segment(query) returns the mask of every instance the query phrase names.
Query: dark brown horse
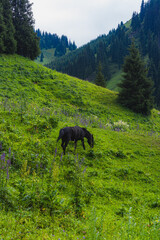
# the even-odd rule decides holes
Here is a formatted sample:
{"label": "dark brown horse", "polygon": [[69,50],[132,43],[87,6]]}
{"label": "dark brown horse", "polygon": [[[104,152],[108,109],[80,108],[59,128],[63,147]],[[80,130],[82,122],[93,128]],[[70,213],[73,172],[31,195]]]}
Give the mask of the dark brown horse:
{"label": "dark brown horse", "polygon": [[88,142],[88,143],[92,148],[94,144],[94,139],[92,134],[85,128],[82,128],[78,126],[74,126],[76,127],[66,127],[61,129],[59,133],[59,138],[58,136],[57,143],[61,138],[62,140],[62,142],[61,147],[62,145],[64,155],[65,155],[65,151],[67,146],[69,142],[70,141],[74,141],[75,145],[75,148],[73,149],[76,149],[78,139],[79,140],[81,140],[83,148],[84,148],[85,151],[84,138],[84,137],[87,138]]}

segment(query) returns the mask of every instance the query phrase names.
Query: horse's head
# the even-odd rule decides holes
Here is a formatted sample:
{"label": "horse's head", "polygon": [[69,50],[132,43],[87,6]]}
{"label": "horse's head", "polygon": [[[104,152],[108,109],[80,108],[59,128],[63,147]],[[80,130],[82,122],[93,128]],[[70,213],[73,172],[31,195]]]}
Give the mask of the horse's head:
{"label": "horse's head", "polygon": [[92,134],[90,134],[90,136],[88,138],[88,144],[91,145],[89,146],[93,148],[94,144],[94,138]]}
{"label": "horse's head", "polygon": [[82,128],[84,132],[84,135],[87,139],[87,141],[91,148],[92,147],[93,149],[94,143],[94,138],[92,134],[85,128]]}

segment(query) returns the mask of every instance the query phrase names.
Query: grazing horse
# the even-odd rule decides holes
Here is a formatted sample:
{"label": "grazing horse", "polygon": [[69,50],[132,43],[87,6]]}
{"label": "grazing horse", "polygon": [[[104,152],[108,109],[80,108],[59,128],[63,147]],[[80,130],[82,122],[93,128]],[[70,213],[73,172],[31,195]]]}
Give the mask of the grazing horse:
{"label": "grazing horse", "polygon": [[57,143],[61,138],[62,140],[62,142],[61,147],[62,145],[64,155],[65,155],[65,151],[67,146],[69,142],[70,141],[74,141],[75,145],[74,151],[76,148],[78,139],[79,140],[81,140],[83,148],[84,148],[85,151],[84,138],[84,137],[87,138],[88,142],[88,143],[92,148],[94,144],[94,141],[93,136],[86,128],[82,128],[78,126],[73,126],[75,127],[66,127],[61,129],[59,133],[59,138],[58,136]]}

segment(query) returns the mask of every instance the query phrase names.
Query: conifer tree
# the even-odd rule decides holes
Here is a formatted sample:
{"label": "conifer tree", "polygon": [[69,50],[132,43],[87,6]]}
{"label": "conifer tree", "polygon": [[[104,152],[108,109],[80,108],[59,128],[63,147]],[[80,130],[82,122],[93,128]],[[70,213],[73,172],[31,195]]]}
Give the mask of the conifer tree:
{"label": "conifer tree", "polygon": [[5,49],[4,43],[4,39],[5,27],[3,16],[3,6],[1,2],[0,4],[0,53],[3,53]]}
{"label": "conifer tree", "polygon": [[4,52],[8,54],[14,54],[16,50],[16,41],[14,36],[15,32],[15,30],[12,19],[12,14],[10,2],[9,0],[2,0],[3,10],[3,17],[5,26],[4,39],[5,46],[5,50]]}
{"label": "conifer tree", "polygon": [[102,87],[105,87],[106,83],[105,85],[105,80],[103,75],[102,72],[102,68],[101,63],[99,63],[98,67],[97,76],[96,74],[95,84]]}
{"label": "conifer tree", "polygon": [[123,64],[124,77],[123,81],[119,85],[121,89],[119,95],[119,102],[125,106],[131,109],[135,112],[144,114],[145,115],[149,115],[151,110],[153,106],[153,98],[152,94],[153,90],[152,89],[153,85],[151,80],[147,77],[147,70],[144,63],[141,58],[140,55],[139,50],[135,47],[135,43],[133,41],[129,50],[129,54],[125,59],[124,66]]}
{"label": "conifer tree", "polygon": [[43,51],[40,56],[40,62],[43,62],[44,56]]}
{"label": "conifer tree", "polygon": [[10,0],[12,5],[13,17],[13,21],[15,28],[15,36],[17,43],[17,53],[23,56],[28,57],[32,59],[36,58],[39,54],[40,53],[39,44],[39,40],[36,33],[34,31],[34,22],[32,10],[32,4],[27,0]]}
{"label": "conifer tree", "polygon": [[145,14],[145,5],[144,0],[142,0],[140,13],[140,17],[141,21],[143,21]]}

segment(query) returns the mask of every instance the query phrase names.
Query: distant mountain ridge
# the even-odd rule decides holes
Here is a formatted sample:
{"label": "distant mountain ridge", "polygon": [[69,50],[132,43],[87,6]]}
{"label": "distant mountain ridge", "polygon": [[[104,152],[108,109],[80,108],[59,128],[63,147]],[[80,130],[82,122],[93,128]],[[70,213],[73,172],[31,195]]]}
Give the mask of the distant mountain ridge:
{"label": "distant mountain ridge", "polygon": [[[160,46],[159,42],[160,38],[160,0],[150,0],[146,3],[142,0],[140,9],[140,13],[133,12],[132,19],[125,24],[121,22],[116,29],[111,30],[108,35],[103,35],[85,45],[84,46],[73,51],[64,56],[55,59],[50,63],[45,66],[56,70],[82,79],[87,80],[94,82],[96,73],[97,67],[100,61],[102,66],[102,71],[106,79],[106,83],[111,82],[113,77],[117,74],[117,81],[120,81],[120,76],[121,68],[123,64],[124,58],[128,53],[128,48],[130,44],[132,39],[134,38],[138,47],[148,66],[149,70],[149,76],[153,79],[154,83],[155,93],[154,91],[155,100],[155,104],[160,107]],[[116,83],[115,86],[116,89]]]}

